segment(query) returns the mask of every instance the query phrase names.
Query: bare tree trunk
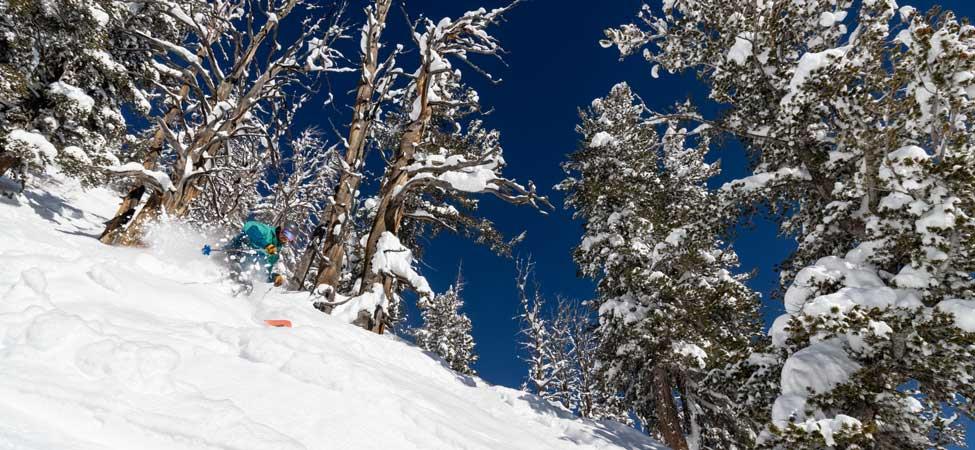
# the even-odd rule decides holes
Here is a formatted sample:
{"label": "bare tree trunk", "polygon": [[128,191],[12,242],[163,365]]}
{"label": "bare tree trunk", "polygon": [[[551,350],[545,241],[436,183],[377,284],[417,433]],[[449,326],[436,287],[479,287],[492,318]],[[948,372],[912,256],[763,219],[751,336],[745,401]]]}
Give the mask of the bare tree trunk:
{"label": "bare tree trunk", "polygon": [[[317,258],[321,256],[319,252],[320,245],[325,231],[324,227],[320,224],[313,232],[307,245],[299,260],[295,271],[289,283],[290,290],[302,290],[307,280],[311,267],[313,267]],[[330,302],[335,299],[329,299]]]}
{"label": "bare tree trunk", "polygon": [[[398,235],[403,216],[402,205],[394,204],[394,197],[410,178],[405,168],[412,162],[416,147],[420,144],[428,123],[432,115],[432,111],[427,102],[426,93],[429,80],[429,67],[424,64],[416,78],[417,91],[422,97],[417,107],[422,108],[418,118],[409,124],[401,139],[393,161],[388,168],[381,184],[379,205],[367,240],[361,277],[360,295],[372,290],[375,284],[381,284],[387,298],[392,300],[392,279],[385,275],[374,272],[371,261],[378,250],[378,242],[383,233],[388,232]],[[383,317],[387,314],[380,306],[373,315]],[[380,328],[372,331],[381,332]]]}
{"label": "bare tree trunk", "polygon": [[[373,97],[375,92],[375,80],[377,69],[381,34],[392,0],[375,0],[375,29],[371,32],[366,45],[366,54],[362,55],[362,74],[359,82],[345,157],[347,170],[341,174],[333,203],[329,208],[323,221],[326,230],[322,250],[323,255],[316,284],[320,285],[325,284],[337,289],[346,251],[345,244],[349,226],[351,211],[361,180],[360,171],[363,165],[367,134],[372,122]],[[310,247],[307,251],[318,251]]]}
{"label": "bare tree trunk", "polygon": [[100,241],[106,244],[112,245],[119,236],[119,232],[132,218],[136,212],[136,208],[145,193],[146,190],[144,185],[139,184],[134,186],[124,197],[115,215],[109,221],[105,222],[106,227],[99,237]]}
{"label": "bare tree trunk", "polygon": [[[371,329],[374,333],[382,335],[384,333],[388,316],[385,310],[381,305],[377,305],[373,314],[373,325]],[[391,280],[387,279],[384,288],[391,299]]]}
{"label": "bare tree trunk", "polygon": [[421,108],[419,116],[409,124],[400,141],[394,160],[388,169],[380,189],[380,199],[375,218],[366,245],[360,290],[360,294],[369,291],[373,284],[381,281],[382,275],[373,272],[372,260],[377,250],[378,242],[383,233],[388,231],[397,235],[403,218],[402,205],[393,203],[395,195],[409,181],[409,174],[405,169],[413,160],[416,148],[421,142],[432,115],[432,111],[427,100],[427,85],[430,81],[429,67],[423,65],[416,79],[417,92],[422,96],[416,107]]}
{"label": "bare tree trunk", "polygon": [[[186,216],[193,201],[201,191],[196,184],[199,179],[188,181],[175,181],[175,185],[179,186],[175,192],[161,192],[153,191],[150,196],[124,229],[116,229],[110,243],[126,246],[143,246],[142,238],[145,232],[145,226],[156,220],[165,213],[172,217],[179,218]],[[132,206],[134,212],[137,204]]]}
{"label": "bare tree trunk", "polygon": [[674,402],[673,393],[669,375],[665,367],[659,365],[653,368],[653,377],[655,404],[655,414],[657,421],[657,431],[667,446],[674,450],[689,450],[688,444],[681,428],[676,406]]}
{"label": "bare tree trunk", "polygon": [[[164,193],[152,191],[149,197],[142,205],[141,209],[138,209],[138,198],[125,197],[118,212],[124,216],[117,216],[107,223],[107,228],[101,238],[102,242],[114,245],[131,246],[143,246],[142,238],[145,232],[145,226],[159,218],[164,210],[176,217],[180,217],[182,213],[188,210],[188,202],[186,208],[178,209],[169,205],[178,205],[176,197],[171,193]],[[120,223],[109,233],[108,228],[112,226],[117,219]],[[129,194],[133,196],[138,193],[139,187]],[[128,214],[121,209],[128,206]],[[124,215],[130,214],[127,219]]]}
{"label": "bare tree trunk", "polygon": [[10,169],[16,166],[20,163],[20,159],[14,156],[10,155],[0,155],[0,176],[2,176]]}
{"label": "bare tree trunk", "polygon": [[[111,245],[120,244],[122,240],[131,241],[131,239],[122,239],[123,229],[132,219],[141,200],[146,190],[144,185],[139,184],[132,187],[127,194],[123,197],[115,216],[106,223],[106,227],[99,238],[101,242]],[[157,128],[150,143],[148,151],[143,161],[143,166],[149,170],[155,170],[165,142],[165,133],[161,126],[157,124]],[[175,120],[181,111],[178,105],[171,105],[162,119],[166,124]],[[185,83],[180,87],[179,96],[181,102],[189,93],[189,84]],[[202,45],[195,55],[201,58],[206,55]]]}
{"label": "bare tree trunk", "polygon": [[293,275],[289,283],[289,289],[294,290],[302,290],[308,274],[316,256],[319,247],[317,239],[311,242],[306,248],[299,260]]}
{"label": "bare tree trunk", "polygon": [[119,230],[115,239],[115,244],[126,246],[143,246],[142,238],[145,226],[159,217],[163,200],[163,195],[157,192],[153,192],[143,205],[141,210],[125,229]]}
{"label": "bare tree trunk", "polygon": [[[112,245],[119,244],[123,229],[133,217],[140,202],[146,191],[145,185],[137,184],[132,187],[122,200],[113,218],[106,222],[106,228],[99,237],[100,241],[106,244]],[[143,166],[149,170],[155,170],[162,149],[164,138],[162,129],[156,131],[151,143],[147,154],[143,161]],[[164,120],[172,120],[179,109],[172,107],[166,115]]]}

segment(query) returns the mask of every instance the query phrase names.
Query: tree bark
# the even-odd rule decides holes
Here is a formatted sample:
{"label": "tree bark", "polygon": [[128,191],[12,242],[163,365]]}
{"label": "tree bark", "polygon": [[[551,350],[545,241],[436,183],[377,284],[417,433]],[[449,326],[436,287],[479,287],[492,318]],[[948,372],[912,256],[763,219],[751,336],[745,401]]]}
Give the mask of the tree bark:
{"label": "tree bark", "polygon": [[[128,193],[124,196],[113,218],[106,222],[106,227],[98,239],[102,242],[111,245],[118,244],[124,227],[128,224],[135,214],[139,204],[146,191],[145,185],[137,184],[131,187]],[[164,137],[161,128],[154,135],[147,153],[143,161],[143,166],[149,170],[155,170],[162,149]],[[178,108],[172,107],[167,113],[164,120],[172,120]]]}
{"label": "tree bark", "polygon": [[20,163],[20,159],[14,156],[10,155],[0,155],[0,176],[2,176],[10,169],[16,166]]}
{"label": "tree bark", "polygon": [[680,425],[680,421],[673,396],[673,391],[669,375],[665,367],[659,365],[653,368],[653,377],[656,424],[657,431],[667,446],[674,450],[690,450]]}
{"label": "tree bark", "polygon": [[122,229],[132,218],[136,212],[136,208],[146,191],[145,186],[140,184],[133,186],[124,197],[115,215],[109,221],[105,222],[106,227],[99,237],[100,242],[111,245],[114,244],[119,234],[118,231]]}
{"label": "tree bark", "polygon": [[[346,237],[349,231],[349,222],[351,211],[361,180],[360,172],[363,166],[366,140],[373,117],[372,112],[375,89],[374,83],[377,71],[381,33],[393,0],[376,0],[375,5],[376,30],[370,34],[367,46],[366,54],[362,55],[362,72],[357,91],[345,158],[347,170],[343,171],[339,179],[337,191],[322,223],[325,225],[325,237],[322,247],[323,258],[320,264],[316,285],[326,284],[337,289],[346,251]],[[306,251],[315,251],[318,249],[310,248]]]}
{"label": "tree bark", "polygon": [[409,124],[402,136],[393,161],[387,171],[380,188],[380,199],[375,218],[366,244],[360,290],[360,294],[370,291],[373,284],[381,282],[382,275],[374,272],[371,261],[377,250],[379,238],[387,231],[398,234],[403,216],[402,206],[393,203],[394,197],[410,178],[406,168],[413,160],[416,149],[420,144],[432,115],[427,96],[427,87],[430,80],[429,65],[423,65],[416,78],[417,93],[422,97],[415,107],[420,107],[420,113],[416,119]]}
{"label": "tree bark", "polygon": [[[146,190],[144,185],[139,184],[132,186],[127,194],[123,197],[115,216],[106,223],[106,227],[98,239],[105,244],[114,245],[121,243],[120,241],[129,239],[121,239],[125,227],[133,218],[139,204]],[[165,133],[161,126],[157,124],[157,128],[150,143],[148,151],[143,161],[143,166],[149,170],[155,170],[165,142]],[[170,123],[176,119],[180,111],[179,105],[171,105],[163,117],[164,123]],[[182,102],[187,97],[190,87],[188,83],[183,83],[179,92],[178,101]],[[195,55],[200,58],[205,57],[205,49],[201,46]]]}
{"label": "tree bark", "polygon": [[[387,275],[373,272],[372,260],[378,249],[378,242],[383,233],[388,232],[398,235],[403,216],[402,206],[393,202],[395,195],[409,180],[409,174],[405,169],[413,160],[416,148],[421,142],[427,126],[432,116],[432,111],[428,104],[427,87],[430,80],[429,66],[424,63],[416,78],[417,91],[421,97],[416,107],[420,108],[420,115],[408,125],[401,139],[393,160],[388,168],[380,186],[379,205],[367,240],[361,276],[360,295],[374,289],[375,285],[380,284],[387,298],[392,300],[392,279]],[[385,317],[386,311],[379,305],[374,315]],[[373,329],[376,333],[382,330]]]}
{"label": "tree bark", "polygon": [[141,210],[129,224],[126,228],[118,230],[114,243],[118,245],[129,246],[144,246],[142,239],[145,226],[159,217],[163,200],[163,195],[157,192],[153,192],[145,202]]}
{"label": "tree bark", "polygon": [[[299,260],[296,269],[293,274],[289,283],[289,289],[294,290],[302,290],[308,278],[308,274],[319,256],[318,250],[324,234],[324,227],[320,224],[312,233],[306,248]],[[330,302],[335,299],[329,299]]]}

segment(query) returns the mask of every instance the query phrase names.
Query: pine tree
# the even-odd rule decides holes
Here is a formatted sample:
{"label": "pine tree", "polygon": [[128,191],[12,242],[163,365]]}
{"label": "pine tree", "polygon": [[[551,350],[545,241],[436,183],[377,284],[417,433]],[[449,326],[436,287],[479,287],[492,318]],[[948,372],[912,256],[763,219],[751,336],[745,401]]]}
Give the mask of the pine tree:
{"label": "pine tree", "polygon": [[740,354],[759,332],[756,295],[743,284],[744,277],[730,274],[738,264],[735,252],[717,238],[722,223],[717,196],[707,190],[706,182],[718,172],[717,165],[703,161],[710,144],[706,135],[680,128],[677,120],[652,121],[645,117],[646,108],[626,84],[618,84],[604,99],[598,99],[583,114],[578,130],[583,137],[581,147],[564,167],[571,176],[559,186],[569,193],[565,204],[575,210],[575,217],[585,220],[585,236],[573,255],[584,275],[598,279],[599,357],[607,383],[620,391],[642,422],[674,449],[729,445],[737,431],[722,392],[727,386],[707,384],[707,369],[722,367],[732,355]]}
{"label": "pine tree", "polygon": [[548,398],[551,379],[551,359],[548,351],[549,341],[549,327],[542,311],[545,301],[536,282],[534,286],[534,291],[529,291],[529,281],[533,280],[534,262],[530,259],[519,259],[516,263],[517,272],[516,281],[522,312],[519,316],[521,327],[519,332],[524,338],[522,345],[527,354],[526,362],[529,364],[527,380],[522,384],[522,389],[535,394],[543,398]]}
{"label": "pine tree", "polygon": [[572,394],[573,402],[579,416],[598,420],[613,420],[620,423],[632,425],[626,403],[606,381],[601,375],[598,356],[599,344],[599,336],[597,332],[597,324],[593,322],[591,310],[586,304],[566,301],[559,310],[569,318],[564,321],[570,325],[568,345],[572,347],[572,357],[573,373],[577,378],[575,382],[575,390]]}
{"label": "pine tree", "polygon": [[132,126],[121,113],[124,103],[133,106],[132,111],[138,114],[148,113],[149,105],[138,79],[151,71],[148,53],[138,47],[132,39],[133,33],[151,33],[165,39],[178,34],[182,28],[180,24],[169,21],[160,13],[161,5],[150,2],[135,4],[112,1],[41,1],[0,1],[0,175],[12,174],[24,181],[29,173],[41,172],[48,167],[55,167],[89,185],[105,182],[104,167],[117,165]]}
{"label": "pine tree", "polygon": [[743,381],[743,423],[765,424],[755,429],[763,446],[793,448],[937,448],[964,443],[964,432],[954,414],[972,415],[975,327],[971,326],[975,261],[972,135],[969,131],[975,90],[975,30],[948,11],[923,14],[910,7],[898,8],[893,1],[841,1],[767,2],[703,0],[666,2],[659,13],[648,6],[640,13],[640,22],[607,31],[606,46],[616,45],[624,55],[639,52],[650,62],[670,72],[696,71],[710,88],[712,98],[723,105],[721,118],[684,114],[652,114],[659,119],[680,117],[744,142],[753,162],[750,176],[728,183],[721,189],[729,208],[748,213],[765,204],[784,235],[797,238],[797,250],[782,264],[781,289],[787,312],[773,323],[768,345],[728,374]]}
{"label": "pine tree", "polygon": [[549,325],[548,337],[546,340],[547,354],[550,360],[549,365],[551,373],[551,380],[548,399],[559,403],[567,409],[574,411],[579,410],[579,405],[581,374],[576,359],[577,350],[574,340],[575,325],[579,319],[571,301],[563,297],[557,297],[555,304],[554,317],[546,323]]}
{"label": "pine tree", "polygon": [[560,297],[554,309],[548,308],[536,281],[533,291],[529,291],[529,280],[533,280],[534,264],[531,259],[517,260],[517,273],[516,284],[522,308],[520,333],[523,337],[522,344],[527,353],[526,361],[529,365],[528,376],[521,388],[546,400],[557,403],[585,418],[616,420],[622,423],[630,423],[626,405],[601,376],[597,359],[598,337],[590,318],[590,312],[579,303]]}
{"label": "pine tree", "polygon": [[421,316],[424,324],[414,332],[417,345],[421,348],[436,354],[443,358],[452,370],[463,374],[472,375],[476,373],[471,366],[476,362],[478,358],[474,351],[475,344],[471,332],[472,328],[470,319],[460,311],[463,306],[462,294],[463,284],[461,270],[459,267],[456,282],[445,292],[436,296],[430,301],[422,305]]}

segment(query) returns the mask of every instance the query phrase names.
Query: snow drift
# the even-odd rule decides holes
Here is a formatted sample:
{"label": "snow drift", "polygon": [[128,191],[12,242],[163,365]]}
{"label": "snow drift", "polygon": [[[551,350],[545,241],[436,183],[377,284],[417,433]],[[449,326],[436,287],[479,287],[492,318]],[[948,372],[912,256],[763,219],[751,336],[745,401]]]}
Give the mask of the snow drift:
{"label": "snow drift", "polygon": [[[258,285],[250,297],[232,297],[221,267],[196,252],[202,242],[189,235],[174,240],[171,232],[161,233],[156,247],[148,249],[111,248],[94,239],[118,198],[104,189],[82,193],[75,184],[55,178],[11,199],[0,199],[0,449],[162,449],[483,448],[487,449],[608,448],[657,449],[662,447],[636,431],[615,423],[584,421],[529,394],[456,375],[431,356],[391,336],[377,336],[319,313],[308,303],[306,294],[285,292]],[[282,329],[263,326],[264,319],[290,319],[295,328]]]}

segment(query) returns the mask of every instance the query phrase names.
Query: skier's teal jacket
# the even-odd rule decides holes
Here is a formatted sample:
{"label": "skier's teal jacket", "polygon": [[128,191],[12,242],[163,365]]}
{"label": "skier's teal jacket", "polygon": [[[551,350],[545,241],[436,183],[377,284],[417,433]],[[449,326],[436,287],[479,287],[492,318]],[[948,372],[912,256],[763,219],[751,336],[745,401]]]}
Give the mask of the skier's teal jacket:
{"label": "skier's teal jacket", "polygon": [[277,236],[276,228],[258,221],[247,221],[244,225],[241,233],[232,240],[228,247],[234,249],[244,249],[245,245],[255,251],[255,258],[256,262],[263,263],[267,268],[269,280],[273,278],[273,268],[280,257],[280,253],[270,254],[267,253],[266,248],[268,245],[281,246]]}

